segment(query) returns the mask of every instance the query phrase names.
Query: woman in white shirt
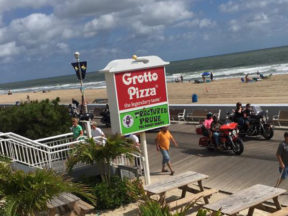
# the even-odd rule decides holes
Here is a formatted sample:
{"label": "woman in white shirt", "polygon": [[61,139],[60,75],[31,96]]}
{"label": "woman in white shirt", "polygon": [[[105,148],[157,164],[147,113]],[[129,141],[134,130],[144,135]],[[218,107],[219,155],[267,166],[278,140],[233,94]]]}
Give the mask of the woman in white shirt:
{"label": "woman in white shirt", "polygon": [[101,129],[97,127],[97,123],[96,122],[92,122],[91,125],[91,133],[92,137],[105,137],[105,135]]}

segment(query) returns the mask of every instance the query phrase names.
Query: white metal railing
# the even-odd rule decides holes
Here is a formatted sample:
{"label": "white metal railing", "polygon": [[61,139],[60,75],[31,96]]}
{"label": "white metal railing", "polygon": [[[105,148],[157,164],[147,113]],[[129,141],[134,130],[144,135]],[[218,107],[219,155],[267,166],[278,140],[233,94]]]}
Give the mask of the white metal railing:
{"label": "white metal railing", "polygon": [[[81,140],[73,141],[72,133],[70,133],[34,140],[29,139],[24,137],[10,132],[8,133],[0,133],[0,155],[1,155],[10,159],[13,161],[26,165],[30,167],[43,168],[50,168],[58,172],[64,172],[66,168],[65,163],[68,157],[70,152],[77,144],[81,143]],[[131,160],[124,155],[121,155],[110,163],[114,165],[135,166],[139,169],[143,169],[142,156],[134,154],[129,154],[132,158]],[[104,146],[106,139],[101,137],[94,137],[95,142]],[[75,167],[79,167],[85,165],[80,163]]]}

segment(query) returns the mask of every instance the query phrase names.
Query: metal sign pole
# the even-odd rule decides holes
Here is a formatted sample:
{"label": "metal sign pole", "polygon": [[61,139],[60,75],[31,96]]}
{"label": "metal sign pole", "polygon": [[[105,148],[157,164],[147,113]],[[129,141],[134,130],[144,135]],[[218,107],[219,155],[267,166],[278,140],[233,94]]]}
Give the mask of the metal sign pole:
{"label": "metal sign pole", "polygon": [[147,133],[143,132],[141,134],[140,132],[140,137],[142,152],[143,157],[144,155],[144,170],[145,184],[148,185],[151,183],[150,180],[150,171],[149,166],[148,153],[147,149],[146,134]]}

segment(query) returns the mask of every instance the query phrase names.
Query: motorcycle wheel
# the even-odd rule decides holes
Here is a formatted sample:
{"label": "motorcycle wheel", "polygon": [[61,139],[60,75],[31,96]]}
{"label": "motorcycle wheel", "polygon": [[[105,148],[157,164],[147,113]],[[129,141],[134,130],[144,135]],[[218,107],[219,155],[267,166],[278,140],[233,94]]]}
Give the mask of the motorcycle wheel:
{"label": "motorcycle wheel", "polygon": [[236,155],[240,155],[242,154],[244,150],[244,146],[243,141],[239,138],[238,137],[236,141],[235,139],[234,145],[235,143],[235,147],[233,147],[232,151],[233,149],[233,151]]}
{"label": "motorcycle wheel", "polygon": [[273,137],[274,133],[273,129],[270,127],[264,127],[262,134],[265,139],[268,140],[269,140]]}

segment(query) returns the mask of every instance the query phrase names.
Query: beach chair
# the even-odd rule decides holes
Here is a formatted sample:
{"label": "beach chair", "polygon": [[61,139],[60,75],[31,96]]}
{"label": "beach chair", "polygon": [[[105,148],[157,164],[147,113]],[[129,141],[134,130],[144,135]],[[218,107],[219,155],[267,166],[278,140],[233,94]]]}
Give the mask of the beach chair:
{"label": "beach chair", "polygon": [[284,127],[282,128],[286,127],[284,128],[288,127],[288,110],[280,110],[278,113],[278,115],[274,115],[273,118],[273,124],[277,124],[280,127]]}
{"label": "beach chair", "polygon": [[183,113],[178,113],[178,121],[185,121],[185,117],[186,109],[185,110],[184,108]]}

